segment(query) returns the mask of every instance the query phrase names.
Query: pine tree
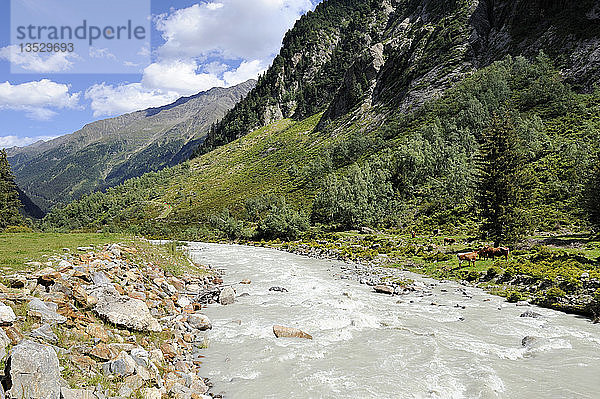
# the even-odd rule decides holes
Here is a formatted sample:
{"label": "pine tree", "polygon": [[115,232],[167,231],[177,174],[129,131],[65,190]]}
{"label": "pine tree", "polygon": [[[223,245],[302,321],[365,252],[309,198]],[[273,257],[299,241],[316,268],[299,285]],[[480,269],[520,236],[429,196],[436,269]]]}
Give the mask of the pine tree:
{"label": "pine tree", "polygon": [[482,222],[481,231],[483,236],[493,240],[496,247],[503,243],[513,243],[523,236],[527,230],[528,224],[524,209],[528,196],[528,178],[526,170],[523,166],[525,160],[520,150],[520,142],[513,123],[515,116],[507,113],[502,117],[494,114],[489,128],[483,134],[478,165],[479,184],[476,189],[476,196]]}
{"label": "pine tree", "polygon": [[1,149],[0,152],[0,230],[4,229],[8,226],[21,224],[22,218],[19,212],[21,205],[17,189],[7,158],[5,150]]}

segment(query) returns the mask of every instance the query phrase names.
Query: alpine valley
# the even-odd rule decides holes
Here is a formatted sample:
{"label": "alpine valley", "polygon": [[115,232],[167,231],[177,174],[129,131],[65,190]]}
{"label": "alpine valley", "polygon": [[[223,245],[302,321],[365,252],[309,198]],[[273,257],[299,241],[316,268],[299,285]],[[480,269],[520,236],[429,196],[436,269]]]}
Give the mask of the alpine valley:
{"label": "alpine valley", "polygon": [[[51,141],[0,151],[0,319],[0,352],[12,345],[2,381],[10,399],[22,394],[16,382],[32,377],[27,368],[50,363],[47,387],[56,398],[96,397],[189,398],[342,397],[520,398],[593,397],[598,395],[600,299],[600,0],[323,0],[289,29],[272,64],[260,77],[230,88],[215,88],[164,106],[91,123],[79,131]],[[206,3],[207,10],[215,11],[237,2]],[[42,326],[38,315],[60,322]]]}

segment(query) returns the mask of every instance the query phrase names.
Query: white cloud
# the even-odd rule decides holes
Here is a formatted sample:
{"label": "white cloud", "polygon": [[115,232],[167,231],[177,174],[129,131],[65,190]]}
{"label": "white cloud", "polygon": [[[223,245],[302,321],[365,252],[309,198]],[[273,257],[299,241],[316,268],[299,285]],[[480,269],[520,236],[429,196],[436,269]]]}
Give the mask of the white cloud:
{"label": "white cloud", "polygon": [[223,0],[218,3],[196,4],[188,8],[176,10],[170,14],[164,14],[156,17],[156,25],[166,42],[158,49],[158,53],[162,58],[171,59],[217,55],[228,59],[261,60],[269,59],[278,52],[284,34],[302,14],[314,8],[310,0]]}
{"label": "white cloud", "polygon": [[168,104],[180,97],[180,94],[176,92],[164,92],[160,90],[144,88],[141,83],[136,83],[114,86],[103,83],[94,85],[87,90],[85,94],[85,98],[91,100],[91,107],[94,112],[94,117],[103,116],[108,116],[127,113],[152,107],[156,107]]}
{"label": "white cloud", "polygon": [[79,58],[75,53],[63,52],[50,53],[47,57],[42,57],[41,53],[27,52],[21,52],[19,47],[15,45],[5,47],[0,48],[0,58],[8,61],[15,65],[19,66],[27,71],[42,73],[64,72],[71,69],[73,65],[72,60]]}
{"label": "white cloud", "polygon": [[7,136],[0,136],[0,148],[24,147],[39,141],[49,141],[59,136],[50,136],[28,137],[20,137],[13,135]]}
{"label": "white cloud", "polygon": [[257,78],[259,74],[263,73],[268,67],[259,60],[255,60],[248,62],[244,60],[237,69],[233,71],[228,71],[223,74],[223,77],[226,82],[227,86],[233,86],[244,82],[248,80]]}
{"label": "white cloud", "polygon": [[69,93],[70,87],[65,84],[61,84],[53,82],[47,79],[42,80],[13,85],[10,82],[0,83],[0,109],[8,109],[20,111],[25,111],[30,118],[44,120],[49,119],[57,113],[51,109],[63,109],[67,108],[74,109],[78,108],[80,93]]}
{"label": "white cloud", "polygon": [[89,57],[92,58],[104,58],[116,60],[117,59],[115,55],[110,52],[108,48],[98,48],[91,46],[89,49]]}
{"label": "white cloud", "polygon": [[183,96],[190,95],[219,86],[224,86],[225,82],[213,74],[207,73],[197,73],[198,69],[198,64],[194,61],[171,61],[173,62],[154,63],[147,67],[144,71],[142,82],[144,87],[152,89],[158,89],[164,91],[174,91]]}
{"label": "white cloud", "polygon": [[[109,116],[168,104],[183,96],[187,96],[216,87],[229,87],[257,77],[264,72],[279,49],[285,33],[303,13],[315,7],[310,0],[221,0],[212,2],[194,5],[188,8],[176,10],[156,17],[155,24],[165,40],[164,44],[157,49],[158,60],[145,68],[140,83],[124,84],[115,86],[104,84],[91,86],[84,96],[91,101],[91,106],[95,116]],[[239,62],[239,67],[230,68],[232,60]]]}

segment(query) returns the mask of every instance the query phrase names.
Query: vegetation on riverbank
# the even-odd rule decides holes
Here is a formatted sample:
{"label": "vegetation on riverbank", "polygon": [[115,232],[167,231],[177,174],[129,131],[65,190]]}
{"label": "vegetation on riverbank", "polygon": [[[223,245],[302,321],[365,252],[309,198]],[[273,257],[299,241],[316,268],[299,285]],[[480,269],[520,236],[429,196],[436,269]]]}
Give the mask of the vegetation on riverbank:
{"label": "vegetation on riverbank", "polygon": [[[435,236],[428,234],[420,234],[413,238],[410,234],[390,230],[372,234],[361,234],[357,232],[323,233],[305,234],[301,240],[291,242],[273,241],[250,242],[251,245],[269,246],[304,255],[336,259],[385,267],[399,268],[439,279],[450,279],[480,287],[494,294],[506,297],[510,302],[527,301],[542,306],[596,318],[600,315],[600,239],[582,235],[561,235],[532,237],[525,240],[512,250],[508,259],[478,259],[474,266],[465,263],[459,265],[457,254],[476,250],[482,247],[485,243],[466,236]],[[445,245],[444,238],[455,238],[456,243]]]}
{"label": "vegetation on riverbank", "polygon": [[91,248],[98,248],[111,243],[120,243],[136,250],[125,255],[134,263],[140,262],[153,264],[170,273],[176,275],[180,274],[184,271],[192,269],[200,273],[188,259],[176,242],[165,243],[160,245],[152,244],[146,240],[123,234],[73,233],[49,233],[27,232],[25,233],[0,233],[0,268],[5,272],[29,271],[45,267],[49,258],[66,253],[83,253]]}

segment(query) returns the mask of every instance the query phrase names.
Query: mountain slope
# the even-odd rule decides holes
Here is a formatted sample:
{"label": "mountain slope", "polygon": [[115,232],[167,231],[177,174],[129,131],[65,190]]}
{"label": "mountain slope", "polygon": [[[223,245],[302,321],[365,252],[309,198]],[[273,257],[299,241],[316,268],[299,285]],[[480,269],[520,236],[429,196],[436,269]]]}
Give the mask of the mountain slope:
{"label": "mountain slope", "polygon": [[597,43],[600,33],[594,12],[597,1],[459,1],[441,2],[425,0],[377,1],[328,0],[300,20],[286,36],[280,55],[251,92],[211,131],[197,159],[131,180],[104,193],[94,194],[51,213],[44,222],[52,228],[128,229],[135,233],[198,239],[206,228],[219,228],[239,233],[237,222],[256,227],[246,214],[245,202],[269,193],[284,197],[288,204],[310,216],[313,224],[339,228],[370,226],[465,229],[472,234],[482,222],[479,198],[483,149],[491,136],[510,135],[510,149],[522,167],[519,183],[510,189],[518,193],[518,212],[523,221],[523,230],[572,228],[576,230],[588,226],[582,206],[583,189],[600,144],[600,91],[590,88],[598,79]]}
{"label": "mountain slope", "polygon": [[13,168],[17,183],[40,208],[46,210],[57,204],[64,204],[85,194],[119,184],[127,179],[177,164],[188,158],[194,149],[203,141],[210,126],[220,118],[250,91],[256,81],[249,81],[231,88],[215,88],[190,97],[182,98],[170,105],[144,110],[89,124],[79,131],[50,141],[22,148],[8,149],[9,160]]}
{"label": "mountain slope", "polygon": [[333,120],[352,112],[358,117],[372,107],[399,109],[405,111],[420,106],[475,71],[509,55],[535,56],[542,50],[550,55],[569,83],[580,91],[589,91],[600,82],[600,2],[596,0],[571,1],[565,0],[459,0],[441,2],[430,0],[324,0],[315,11],[304,16],[286,36],[280,54],[246,99],[233,108],[208,136],[197,153],[204,153],[274,121],[286,118],[300,119],[318,112],[326,111],[319,126],[323,127]]}
{"label": "mountain slope", "polygon": [[500,116],[511,122],[523,160],[522,171],[532,179],[521,189],[528,194],[522,209],[532,229],[549,229],[587,224],[582,215],[582,197],[589,170],[600,147],[600,91],[590,94],[575,94],[551,67],[547,58],[541,56],[535,62],[509,58],[481,70],[448,91],[441,97],[410,113],[396,113],[378,128],[367,128],[364,121],[344,122],[345,130],[335,134],[317,129],[322,113],[299,121],[286,119],[257,130],[215,150],[175,167],[128,181],[103,193],[95,193],[49,214],[44,221],[51,228],[124,230],[156,236],[200,239],[213,224],[212,219],[226,208],[237,218],[245,219],[245,202],[269,194],[285,197],[287,202],[312,217],[314,223],[354,228],[364,226],[417,226],[421,229],[445,227],[454,229],[464,226],[472,231],[480,220],[474,200],[478,192],[478,160],[482,136]]}

